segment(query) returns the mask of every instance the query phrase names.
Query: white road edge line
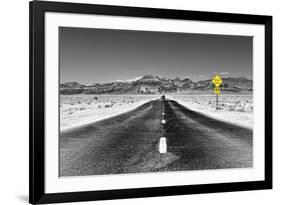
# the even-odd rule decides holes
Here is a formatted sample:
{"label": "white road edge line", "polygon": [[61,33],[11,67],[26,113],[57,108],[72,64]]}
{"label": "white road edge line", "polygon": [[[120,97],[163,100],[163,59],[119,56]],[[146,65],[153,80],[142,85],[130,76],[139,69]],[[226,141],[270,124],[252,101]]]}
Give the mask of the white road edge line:
{"label": "white road edge line", "polygon": [[159,143],[159,152],[162,153],[166,153],[167,151],[167,147],[166,138],[165,137],[161,137]]}

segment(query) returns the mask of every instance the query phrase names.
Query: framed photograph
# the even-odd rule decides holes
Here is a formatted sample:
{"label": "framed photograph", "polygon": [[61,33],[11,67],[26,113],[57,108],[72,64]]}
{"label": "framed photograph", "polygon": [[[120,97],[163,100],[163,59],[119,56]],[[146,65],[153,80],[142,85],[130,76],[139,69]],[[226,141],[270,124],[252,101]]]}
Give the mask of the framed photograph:
{"label": "framed photograph", "polygon": [[175,195],[265,189],[272,188],[272,16],[145,8],[33,1],[30,6],[30,203],[35,204]]}

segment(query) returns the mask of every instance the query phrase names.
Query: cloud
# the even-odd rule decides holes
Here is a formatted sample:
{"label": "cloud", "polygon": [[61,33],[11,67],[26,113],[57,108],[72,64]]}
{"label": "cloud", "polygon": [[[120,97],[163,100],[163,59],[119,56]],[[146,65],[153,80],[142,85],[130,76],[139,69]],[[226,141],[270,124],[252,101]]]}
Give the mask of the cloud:
{"label": "cloud", "polygon": [[218,74],[222,76],[226,76],[231,74],[228,72],[213,72],[213,75],[217,75]]}
{"label": "cloud", "polygon": [[220,75],[229,75],[231,73],[227,72],[220,72]]}

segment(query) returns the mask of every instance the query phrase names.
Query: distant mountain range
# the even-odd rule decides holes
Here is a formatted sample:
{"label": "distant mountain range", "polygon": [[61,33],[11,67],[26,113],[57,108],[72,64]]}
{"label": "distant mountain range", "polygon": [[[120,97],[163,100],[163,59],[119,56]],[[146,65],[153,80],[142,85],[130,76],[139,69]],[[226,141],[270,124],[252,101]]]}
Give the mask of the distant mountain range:
{"label": "distant mountain range", "polygon": [[[172,93],[186,93],[206,91],[212,90],[214,87],[211,79],[195,82],[188,78],[181,79],[177,77],[175,78],[162,78],[158,76],[154,75],[145,75],[129,80],[124,80],[126,81],[119,80],[107,83],[94,83],[91,85],[84,85],[77,82],[66,82],[60,84],[60,94],[149,94]],[[222,92],[251,92],[253,89],[253,81],[244,77],[225,77],[221,86]]]}

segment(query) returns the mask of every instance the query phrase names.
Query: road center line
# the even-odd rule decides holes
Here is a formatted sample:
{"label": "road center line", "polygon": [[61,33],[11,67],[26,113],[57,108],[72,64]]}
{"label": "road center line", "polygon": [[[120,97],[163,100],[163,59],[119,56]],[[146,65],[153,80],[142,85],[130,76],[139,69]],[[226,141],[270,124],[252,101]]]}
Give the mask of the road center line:
{"label": "road center line", "polygon": [[[161,154],[163,154],[167,153],[167,146],[166,137],[163,137],[163,135],[164,127],[162,126],[161,129],[162,135],[159,141],[159,153]],[[166,124],[165,115],[165,101],[166,100],[162,99],[162,109],[161,124],[163,125]]]}
{"label": "road center line", "polygon": [[167,147],[166,138],[165,137],[161,137],[159,143],[159,152],[162,153],[166,153],[167,151]]}

